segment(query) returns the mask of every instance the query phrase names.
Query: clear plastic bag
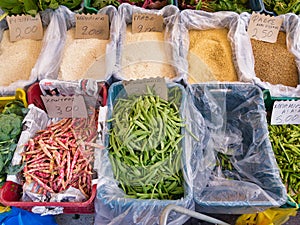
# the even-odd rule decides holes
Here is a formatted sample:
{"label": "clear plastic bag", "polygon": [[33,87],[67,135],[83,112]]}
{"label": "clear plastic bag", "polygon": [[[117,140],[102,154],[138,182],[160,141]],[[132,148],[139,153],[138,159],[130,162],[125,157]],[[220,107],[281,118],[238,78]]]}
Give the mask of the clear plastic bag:
{"label": "clear plastic bag", "polygon": [[[42,47],[37,60],[35,63],[27,80],[18,80],[14,82],[7,86],[0,86],[0,95],[14,95],[16,87],[25,88],[32,84],[39,78],[40,74],[52,74],[54,69],[53,67],[54,63],[57,59],[55,54],[52,54],[53,52],[55,53],[57,49],[56,44],[52,37],[57,35],[55,24],[56,22],[55,17],[55,13],[53,13],[53,10],[47,10],[40,13],[43,26],[46,27],[42,41]],[[0,36],[2,41],[2,36],[4,31],[8,29],[6,20],[2,20],[0,24]],[[5,71],[1,71],[1,75],[5,77]],[[5,62],[8,63],[10,62]],[[52,49],[52,53],[51,52]]]}
{"label": "clear plastic bag", "polygon": [[[181,67],[176,63],[177,59],[176,54],[178,51],[176,50],[177,46],[172,42],[171,33],[173,28],[173,24],[179,19],[179,9],[173,5],[169,5],[159,10],[150,9],[146,9],[128,4],[129,3],[123,3],[118,9],[120,17],[119,20],[119,31],[120,29],[118,40],[119,44],[117,50],[117,70],[115,74],[115,77],[120,80],[138,79],[159,76],[171,80],[179,80]],[[150,32],[132,33],[131,27],[132,21],[132,16],[136,13],[161,15],[163,18],[164,28],[163,32]]]}
{"label": "clear plastic bag", "polygon": [[[52,63],[55,68],[55,73],[41,77],[40,79],[47,79],[74,80],[85,79],[104,80],[110,76],[115,69],[116,59],[116,49],[118,33],[119,32],[117,28],[118,16],[116,8],[112,6],[107,6],[99,10],[96,14],[104,14],[108,16],[109,24],[109,40],[92,39],[94,48],[97,48],[97,53],[87,45],[89,39],[74,39],[76,23],[76,14],[65,7],[61,7],[56,10],[58,24],[56,28],[57,31],[56,42],[57,40],[56,61]],[[93,65],[96,61],[98,70],[88,74],[87,72]],[[104,53],[99,50],[100,46],[104,46],[105,48]],[[68,47],[67,45],[72,47],[66,56],[66,52]],[[78,74],[79,69],[82,69],[82,74]],[[93,58],[89,61],[83,59],[87,58]],[[70,61],[74,64],[73,65],[69,63]],[[76,58],[76,53],[79,54]],[[76,51],[81,50],[81,52]],[[81,60],[76,62],[76,60]]]}
{"label": "clear plastic bag", "polygon": [[[243,37],[243,42],[237,50],[239,56],[245,55],[245,59],[248,61],[244,61],[244,65],[243,67],[247,73],[244,73],[243,80],[253,80],[254,83],[263,89],[269,89],[271,96],[278,97],[300,97],[300,84],[295,87],[287,86],[280,84],[272,84],[268,82],[263,81],[255,75],[254,66],[255,63],[251,44],[250,39],[247,33],[247,28],[250,20],[251,14],[247,13],[242,13],[240,16],[240,25],[238,31],[239,35]],[[277,16],[283,19],[283,22],[281,26],[280,31],[284,31],[286,34],[286,42],[288,50],[294,55],[297,68],[298,72],[299,82],[300,80],[300,47],[299,42],[300,34],[299,23],[299,19],[297,15],[290,13],[286,14]],[[241,45],[244,45],[243,49],[241,49]],[[271,55],[270,58],[271,61]]]}
{"label": "clear plastic bag", "polygon": [[[181,12],[180,22],[174,25],[174,31],[172,36],[177,46],[179,46],[179,53],[183,75],[184,79],[186,83],[194,83],[216,81],[216,74],[221,74],[217,77],[225,80],[223,81],[242,81],[251,82],[251,79],[245,79],[245,76],[252,70],[249,70],[247,61],[248,59],[248,52],[243,50],[248,46],[244,46],[245,36],[240,34],[239,14],[227,11],[217,12],[212,13],[199,10],[190,10],[188,9]],[[213,29],[219,32],[224,29],[228,29],[227,40],[230,46],[228,47],[221,36],[216,40],[214,36],[206,42],[215,48],[210,50],[206,49],[207,59],[203,59],[198,55],[197,51],[201,52],[201,48],[197,46],[196,39],[192,40],[196,43],[190,42],[190,31],[204,31],[213,30]],[[215,61],[218,55],[223,57],[219,62]],[[211,65],[206,64],[205,60],[209,60],[209,56],[213,62],[208,63]],[[190,51],[191,44],[193,44],[195,49]],[[205,47],[205,43],[201,43],[202,48]],[[228,70],[225,74],[225,65]],[[226,54],[231,52],[231,56]]]}
{"label": "clear plastic bag", "polygon": [[194,105],[203,116],[206,124],[209,130],[209,136],[205,150],[208,156],[198,158],[200,165],[196,179],[194,179],[194,199],[196,203],[196,210],[214,213],[231,213],[235,214],[259,211],[272,207],[277,207],[285,203],[287,196],[285,188],[281,180],[275,158],[268,135],[265,109],[261,90],[256,86],[252,84],[230,83],[205,83],[191,85],[189,91]]}
{"label": "clear plastic bag", "polygon": [[[205,143],[204,139],[207,134],[201,114],[197,112],[189,102],[184,89],[181,85],[174,83],[168,83],[169,96],[171,96],[172,90],[181,90],[182,96],[180,104],[180,113],[185,122],[186,126],[182,128],[183,138],[180,145],[182,149],[181,158],[181,165],[184,181],[184,196],[177,200],[151,199],[139,199],[127,196],[123,190],[119,186],[119,182],[115,178],[114,170],[109,154],[109,141],[111,130],[107,134],[106,145],[107,149],[101,151],[101,155],[98,175],[99,175],[97,191],[97,197],[95,200],[95,224],[158,224],[160,214],[165,207],[170,204],[174,204],[194,211],[194,203],[192,199],[192,182],[196,175],[197,169],[199,166],[197,158],[200,153],[192,151],[195,149],[201,151],[204,147]],[[128,98],[121,82],[116,82],[109,88],[108,111],[108,119],[111,118],[115,103],[117,99]],[[176,212],[171,212],[168,219],[168,224],[183,224],[189,217]],[[190,118],[198,119],[198,123],[193,123]],[[108,125],[109,130],[112,127]],[[157,169],[162,169],[162,166]],[[176,164],[174,159],[174,165]]]}

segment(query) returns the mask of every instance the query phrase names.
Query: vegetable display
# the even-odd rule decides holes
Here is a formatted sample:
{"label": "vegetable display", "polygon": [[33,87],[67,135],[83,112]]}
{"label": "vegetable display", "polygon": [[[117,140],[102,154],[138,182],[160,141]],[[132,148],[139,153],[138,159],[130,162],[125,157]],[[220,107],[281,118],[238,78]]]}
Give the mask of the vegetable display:
{"label": "vegetable display", "polygon": [[179,8],[184,9],[190,9],[203,10],[212,12],[221,11],[233,11],[239,13],[246,12],[250,12],[249,5],[248,7],[249,1],[247,0],[186,0],[180,0],[179,2],[178,0]]}
{"label": "vegetable display", "polygon": [[75,9],[80,6],[80,5],[82,1],[80,0],[27,0],[1,0],[0,3],[0,8],[5,11],[8,15],[13,15],[26,14],[34,16],[40,11],[44,11],[49,8],[50,9],[57,9],[60,5],[64,5],[70,9]]}
{"label": "vegetable display", "polygon": [[99,10],[100,9],[104,8],[105,6],[112,5],[116,7],[118,7],[121,3],[117,0],[92,0],[91,2],[91,6]]}
{"label": "vegetable display", "polygon": [[300,125],[295,125],[289,124],[291,125],[268,125],[269,131],[269,135],[278,166],[280,170],[280,175],[284,184],[285,184],[288,193],[299,205],[300,201],[300,174],[299,176],[300,170]]}
{"label": "vegetable display", "polygon": [[37,132],[35,137],[30,139],[29,140],[26,145],[26,150],[22,153],[24,166],[23,173],[27,185],[32,185],[32,192],[45,195],[53,193],[60,193],[71,187],[78,188],[86,198],[90,197],[92,186],[91,182],[93,173],[91,164],[94,158],[94,148],[96,145],[94,142],[97,136],[97,131],[96,127],[97,117],[95,113],[87,119],[83,118],[66,118],[50,125],[44,130]]}
{"label": "vegetable display", "polygon": [[128,99],[122,98],[118,98],[114,106],[112,117],[110,120],[112,127],[110,131],[109,146],[109,155],[115,178],[119,182],[119,186],[123,189],[127,197],[143,199],[168,199],[172,200],[179,199],[183,196],[184,191],[183,184],[183,177],[181,165],[181,156],[182,152],[181,143],[183,136],[180,129],[185,126],[184,121],[180,118],[179,103],[181,96],[178,88],[174,88],[170,90],[172,98],[167,101],[154,94],[149,89],[147,94],[143,96],[129,96]]}
{"label": "vegetable display", "polygon": [[14,168],[9,165],[11,161],[22,129],[22,121],[28,110],[29,109],[25,108],[23,103],[17,100],[7,103],[4,107],[0,115],[0,125],[1,123],[0,130],[0,186],[2,186],[6,180],[6,176],[8,172],[12,173],[16,172],[14,170],[19,168]]}
{"label": "vegetable display", "polygon": [[263,0],[264,5],[265,7],[268,11],[275,12],[277,15],[289,13],[294,13],[298,15],[299,15],[300,11],[300,1],[298,0]]}

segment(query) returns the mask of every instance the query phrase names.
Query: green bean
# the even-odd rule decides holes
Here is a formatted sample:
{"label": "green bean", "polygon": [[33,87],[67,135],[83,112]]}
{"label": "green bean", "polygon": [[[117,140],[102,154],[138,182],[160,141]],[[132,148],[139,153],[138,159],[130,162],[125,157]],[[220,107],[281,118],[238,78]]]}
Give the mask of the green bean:
{"label": "green bean", "polygon": [[300,203],[300,195],[299,197],[300,189],[300,177],[298,174],[300,171],[300,135],[299,137],[300,125],[269,125],[269,135],[272,146],[280,172],[280,176],[287,189],[288,194],[298,203]]}
{"label": "green bean", "polygon": [[[181,156],[182,152],[181,145],[182,136],[181,129],[186,126],[180,116],[179,108],[181,97],[180,89],[172,87],[169,91],[169,101],[162,99],[158,96],[154,95],[149,88],[147,94],[143,96],[131,96],[125,101],[121,98],[116,100],[113,108],[112,117],[109,121],[111,123],[109,146],[110,159],[113,163],[113,170],[115,178],[120,182],[119,187],[123,189],[124,193],[131,197],[140,198],[176,199],[183,195],[184,191],[183,186],[183,175],[181,169]],[[175,195],[170,192],[175,190]]]}

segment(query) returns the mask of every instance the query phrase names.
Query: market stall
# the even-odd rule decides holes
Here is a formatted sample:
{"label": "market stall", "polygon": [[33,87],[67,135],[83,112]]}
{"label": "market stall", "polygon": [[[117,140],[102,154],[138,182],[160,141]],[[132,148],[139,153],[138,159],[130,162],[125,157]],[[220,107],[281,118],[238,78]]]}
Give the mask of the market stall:
{"label": "market stall", "polygon": [[300,95],[300,25],[299,12],[300,4],[295,1],[277,3],[270,1],[126,1],[105,2],[94,0],[58,1],[20,2],[16,5],[8,1],[0,3],[0,98],[1,110],[0,141],[1,177],[0,202],[4,207],[2,221],[12,221],[17,214],[27,223],[32,212],[35,220],[47,214],[50,223],[63,216],[87,214],[94,224],[191,224],[197,220],[227,224],[219,215],[234,214],[236,224],[284,223],[292,216],[296,216],[300,202],[300,179],[299,175],[300,135],[299,103]]}

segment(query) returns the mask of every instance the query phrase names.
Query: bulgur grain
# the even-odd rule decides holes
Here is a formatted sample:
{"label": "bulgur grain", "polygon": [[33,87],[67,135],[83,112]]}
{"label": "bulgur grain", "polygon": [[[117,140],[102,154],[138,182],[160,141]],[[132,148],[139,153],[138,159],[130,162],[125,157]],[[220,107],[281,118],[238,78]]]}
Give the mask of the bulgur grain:
{"label": "bulgur grain", "polygon": [[286,33],[280,30],[276,43],[270,43],[251,39],[252,48],[254,56],[255,64],[254,68],[257,77],[261,79],[264,82],[268,82],[272,84],[281,84],[287,86],[296,87],[299,83],[299,77],[294,55],[288,50],[286,42]]}
{"label": "bulgur grain", "polygon": [[189,30],[189,39],[190,41],[188,58],[189,66],[189,77],[188,79],[189,83],[193,83],[211,81],[217,80],[218,81],[237,81],[237,76],[233,61],[232,52],[230,43],[227,38],[228,34],[228,28],[222,28],[218,29],[198,30]]}

